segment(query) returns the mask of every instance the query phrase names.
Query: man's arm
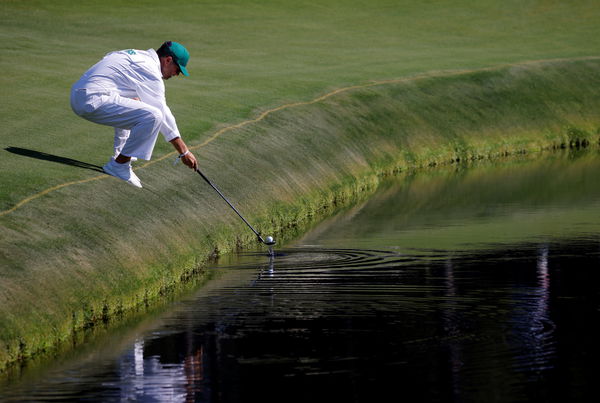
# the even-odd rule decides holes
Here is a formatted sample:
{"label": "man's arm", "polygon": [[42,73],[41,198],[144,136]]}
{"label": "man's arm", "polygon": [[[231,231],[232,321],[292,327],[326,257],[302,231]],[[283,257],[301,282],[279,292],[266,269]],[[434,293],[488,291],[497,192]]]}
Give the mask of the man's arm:
{"label": "man's arm", "polygon": [[181,158],[182,162],[187,166],[192,169],[197,170],[198,164],[196,158],[192,152],[188,148],[184,141],[179,137],[177,137],[169,141],[174,147],[180,155],[185,154]]}

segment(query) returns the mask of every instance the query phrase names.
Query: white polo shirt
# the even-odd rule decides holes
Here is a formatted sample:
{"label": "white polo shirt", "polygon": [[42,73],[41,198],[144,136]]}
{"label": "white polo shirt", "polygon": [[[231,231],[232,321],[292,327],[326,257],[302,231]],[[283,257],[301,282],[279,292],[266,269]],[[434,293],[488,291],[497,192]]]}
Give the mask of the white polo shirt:
{"label": "white polo shirt", "polygon": [[166,140],[169,141],[180,136],[175,119],[170,109],[166,104],[165,87],[162,76],[159,57],[154,49],[140,50],[129,49],[109,53],[101,60],[84,73],[80,79],[72,86],[73,90],[86,89],[88,94],[96,91],[100,93],[116,93],[124,97],[131,98],[138,97],[141,101],[157,108],[163,112],[164,118],[160,130]]}

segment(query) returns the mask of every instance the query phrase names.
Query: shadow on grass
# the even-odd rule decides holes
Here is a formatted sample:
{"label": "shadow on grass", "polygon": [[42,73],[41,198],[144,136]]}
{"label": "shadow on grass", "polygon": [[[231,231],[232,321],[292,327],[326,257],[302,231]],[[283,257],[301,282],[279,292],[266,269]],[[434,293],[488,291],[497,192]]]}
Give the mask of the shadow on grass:
{"label": "shadow on grass", "polygon": [[12,153],[32,158],[48,161],[60,163],[80,168],[87,169],[103,173],[102,167],[84,162],[64,157],[62,157],[46,153],[33,150],[16,147],[6,147],[5,150]]}

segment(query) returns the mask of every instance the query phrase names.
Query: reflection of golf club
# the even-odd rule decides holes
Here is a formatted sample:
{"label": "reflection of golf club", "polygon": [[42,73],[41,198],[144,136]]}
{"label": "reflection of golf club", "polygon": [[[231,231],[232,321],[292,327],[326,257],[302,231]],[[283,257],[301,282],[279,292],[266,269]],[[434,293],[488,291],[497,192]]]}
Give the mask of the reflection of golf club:
{"label": "reflection of golf club", "polygon": [[256,231],[240,213],[229,201],[211,181],[197,168],[196,171],[226,202],[237,214],[244,222],[257,236],[259,241],[266,245],[270,246],[275,245],[276,241],[271,236],[267,236],[264,240],[261,236],[260,233]]}

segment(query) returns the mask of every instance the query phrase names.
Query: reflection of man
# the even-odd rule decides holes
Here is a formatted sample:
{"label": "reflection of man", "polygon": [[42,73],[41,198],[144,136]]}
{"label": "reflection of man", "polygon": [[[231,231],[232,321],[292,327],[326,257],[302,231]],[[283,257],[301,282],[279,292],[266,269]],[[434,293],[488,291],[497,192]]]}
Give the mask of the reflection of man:
{"label": "reflection of man", "polygon": [[115,131],[114,155],[103,168],[105,172],[126,181],[131,185],[141,188],[141,182],[131,168],[131,159],[150,159],[159,132],[172,144],[179,153],[184,164],[193,169],[197,169],[197,160],[181,138],[175,119],[166,103],[164,80],[180,74],[189,75],[186,68],[189,58],[188,50],[180,43],[167,41],[157,50],[150,49],[146,51],[133,49],[111,52],[91,68],[71,87],[71,105],[74,112],[78,115],[93,122],[114,127]]}

